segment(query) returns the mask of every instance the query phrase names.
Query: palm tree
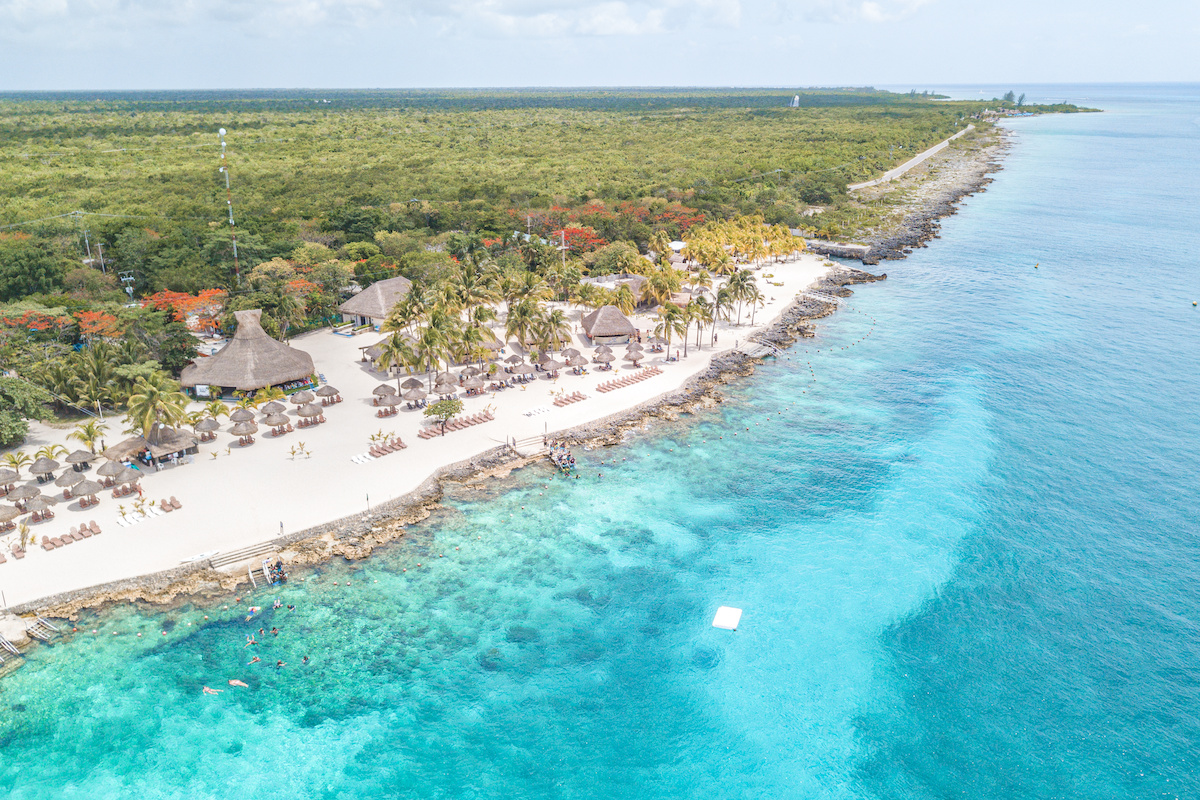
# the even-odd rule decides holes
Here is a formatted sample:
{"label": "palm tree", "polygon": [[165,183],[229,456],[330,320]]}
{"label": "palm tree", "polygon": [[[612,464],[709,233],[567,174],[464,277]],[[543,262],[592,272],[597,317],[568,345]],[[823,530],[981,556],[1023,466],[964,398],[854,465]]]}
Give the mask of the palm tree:
{"label": "palm tree", "polygon": [[234,405],[235,409],[241,409],[256,410],[259,404],[257,400],[252,395],[245,395],[238,399]]}
{"label": "palm tree", "polygon": [[703,292],[711,290],[713,283],[712,275],[706,269],[701,269],[692,276],[690,282],[694,292],[697,288]]}
{"label": "palm tree", "polygon": [[139,432],[152,443],[158,443],[161,428],[176,425],[184,420],[188,398],[182,392],[148,382],[144,378],[139,378],[127,402],[127,414],[132,430]]}
{"label": "palm tree", "polygon": [[229,408],[224,402],[218,399],[213,399],[205,404],[204,409],[207,416],[213,419],[219,419],[221,416],[229,414]]}
{"label": "palm tree", "polygon": [[670,356],[669,351],[673,336],[680,335],[684,337],[686,349],[686,334],[687,326],[684,320],[684,313],[682,309],[671,302],[659,307],[659,323],[655,326],[654,334],[664,339],[666,343],[668,359]]}
{"label": "palm tree", "polygon": [[271,401],[281,401],[286,399],[286,395],[284,391],[275,385],[270,387],[264,387],[254,394],[254,402],[256,407],[260,406]]}
{"label": "palm tree", "polygon": [[561,349],[566,342],[570,341],[571,333],[571,327],[564,312],[560,309],[553,309],[544,313],[538,322],[538,331],[540,342],[548,345],[550,350]]}
{"label": "palm tree", "polygon": [[[414,365],[419,365],[420,358],[408,340],[395,332],[382,343],[380,356],[376,359],[376,364],[380,369],[389,370],[394,367],[403,367],[411,372]],[[400,379],[399,371],[396,375],[398,390]]]}
{"label": "palm tree", "polygon": [[540,307],[536,299],[532,297],[524,297],[509,306],[506,319],[505,334],[506,338],[515,336],[520,347],[524,348],[529,340],[531,331],[535,330],[540,316]]}
{"label": "palm tree", "polygon": [[38,449],[35,454],[35,458],[45,458],[53,460],[59,456],[68,454],[67,449],[61,445],[55,444],[51,444]]}
{"label": "palm tree", "polygon": [[727,286],[721,288],[717,291],[714,306],[714,317],[712,325],[714,333],[717,320],[722,318],[727,321],[731,319],[734,300],[731,292]]}
{"label": "palm tree", "polygon": [[196,411],[186,412],[183,417],[183,421],[196,432],[196,426],[202,421],[207,418],[205,412],[198,410]]}
{"label": "palm tree", "polygon": [[635,311],[637,304],[637,300],[628,284],[621,284],[613,294],[611,302],[622,314],[629,315]]}
{"label": "palm tree", "polygon": [[304,307],[296,297],[289,293],[284,293],[279,298],[274,309],[274,315],[279,322],[281,339],[287,340],[287,332],[293,325],[304,321]]}
{"label": "palm tree", "polygon": [[108,426],[102,422],[90,420],[84,423],[79,424],[75,430],[68,434],[66,438],[78,441],[94,454],[96,444],[103,438],[103,434],[108,430]]}
{"label": "palm tree", "polygon": [[697,324],[697,348],[701,348],[701,339],[704,326],[714,322],[714,309],[712,305],[703,295],[701,295],[692,299],[687,308],[692,318]]}
{"label": "palm tree", "polygon": [[751,325],[754,325],[757,308],[765,304],[765,297],[756,286],[752,285],[748,287],[746,294],[746,300],[750,303],[752,311]]}
{"label": "palm tree", "polygon": [[21,469],[34,461],[29,455],[21,451],[7,453],[0,457],[0,461],[13,470],[19,475]]}

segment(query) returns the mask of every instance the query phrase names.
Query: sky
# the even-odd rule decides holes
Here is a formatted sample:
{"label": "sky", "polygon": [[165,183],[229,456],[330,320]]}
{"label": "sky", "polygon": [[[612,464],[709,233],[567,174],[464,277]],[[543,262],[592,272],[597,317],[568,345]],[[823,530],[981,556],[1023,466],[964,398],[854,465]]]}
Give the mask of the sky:
{"label": "sky", "polygon": [[267,88],[362,88],[563,86],[903,86],[920,89],[968,83],[1010,84],[1045,83],[1200,81],[1200,0],[673,0],[0,0],[0,91]]}

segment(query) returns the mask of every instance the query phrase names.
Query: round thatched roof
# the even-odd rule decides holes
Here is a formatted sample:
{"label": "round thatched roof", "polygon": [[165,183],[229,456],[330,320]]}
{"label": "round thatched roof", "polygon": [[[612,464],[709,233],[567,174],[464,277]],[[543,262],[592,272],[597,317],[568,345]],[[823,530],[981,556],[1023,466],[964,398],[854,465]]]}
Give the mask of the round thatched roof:
{"label": "round thatched roof", "polygon": [[600,352],[592,360],[596,363],[609,363],[615,360],[615,356],[611,353]]}
{"label": "round thatched roof", "polygon": [[30,472],[35,475],[48,474],[58,469],[61,465],[56,461],[45,456],[37,458],[29,468]]}
{"label": "round thatched roof", "polygon": [[550,359],[542,363],[543,369],[550,371],[556,371],[560,370],[566,365],[564,362],[554,359]]}
{"label": "round thatched roof", "polygon": [[636,363],[646,358],[645,354],[640,352],[634,351],[634,352],[625,353],[624,360]]}
{"label": "round thatched roof", "polygon": [[8,505],[0,505],[0,523],[5,522],[9,522],[22,514],[22,512],[14,506]]}
{"label": "round thatched roof", "polygon": [[396,394],[397,392],[395,388],[388,384],[381,384],[372,389],[372,394],[379,397]]}
{"label": "round thatched roof", "polygon": [[588,365],[588,360],[581,355],[576,355],[569,358],[567,362],[568,365],[574,367],[582,367]]}
{"label": "round thatched roof", "polygon": [[476,389],[481,388],[485,385],[485,381],[480,376],[476,375],[467,379],[464,384],[464,387],[470,389]]}
{"label": "round thatched roof", "polygon": [[596,353],[612,353],[612,348],[607,345],[601,345],[596,348]]}
{"label": "round thatched roof", "polygon": [[339,391],[333,386],[327,384],[320,387],[315,391],[315,395],[321,397],[330,397],[338,395]]}
{"label": "round thatched roof", "polygon": [[85,476],[81,473],[71,470],[67,470],[54,481],[55,485],[64,488],[70,488],[83,481]]}
{"label": "round thatched roof", "polygon": [[72,492],[77,495],[92,496],[96,495],[103,491],[103,487],[98,482],[91,480],[85,480],[76,485]]}
{"label": "round thatched roof", "polygon": [[0,468],[0,485],[8,485],[19,480],[19,474],[14,470],[6,468]]}
{"label": "round thatched roof", "polygon": [[181,372],[180,383],[185,387],[204,385],[227,387],[242,391],[250,391],[307,378],[315,372],[313,360],[309,354],[291,347],[268,336],[261,326],[261,309],[235,311],[238,327],[233,339],[222,349],[210,357],[197,359]]}
{"label": "round thatched roof", "polygon": [[97,475],[104,477],[115,477],[121,474],[126,468],[122,463],[115,461],[107,461],[97,469]]}
{"label": "round thatched roof", "polygon": [[515,354],[513,354],[504,359],[505,363],[512,364],[512,365],[521,364],[524,360],[522,356]]}
{"label": "round thatched roof", "polygon": [[277,401],[271,401],[259,408],[259,412],[265,414],[271,414],[282,413],[287,410],[287,406]]}
{"label": "round thatched roof", "polygon": [[405,401],[400,396],[399,395],[388,395],[380,399],[380,405],[388,407],[396,406]]}
{"label": "round thatched roof", "polygon": [[69,464],[86,464],[98,457],[89,451],[79,449],[69,454],[64,460]]}
{"label": "round thatched roof", "polygon": [[237,423],[251,421],[255,418],[255,413],[251,410],[247,408],[240,408],[234,410],[229,416],[230,421]]}
{"label": "round thatched roof", "polygon": [[461,370],[460,375],[465,378],[468,378],[480,374],[481,372],[480,368],[473,366],[468,366]]}
{"label": "round thatched roof", "polygon": [[321,415],[322,411],[320,407],[312,403],[308,403],[299,408],[296,413],[304,417],[313,417]]}
{"label": "round thatched roof", "polygon": [[411,377],[401,382],[401,387],[404,389],[422,388],[424,384],[419,378]]}
{"label": "round thatched roof", "polygon": [[291,421],[287,415],[280,413],[273,413],[266,416],[263,421],[263,423],[271,427],[279,427],[286,426]]}
{"label": "round thatched roof", "polygon": [[402,396],[405,401],[419,401],[425,398],[428,393],[419,387],[414,387],[405,392]]}
{"label": "round thatched roof", "polygon": [[41,494],[41,490],[37,487],[26,485],[21,485],[9,492],[7,498],[13,501],[24,501],[36,497]]}
{"label": "round thatched roof", "polygon": [[315,396],[312,391],[304,390],[294,394],[289,399],[289,401],[298,406],[299,406],[314,402]]}
{"label": "round thatched roof", "polygon": [[140,470],[135,469],[131,467],[125,467],[116,478],[116,483],[132,483],[137,481],[144,477]]}
{"label": "round thatched roof", "polygon": [[206,418],[198,423],[195,430],[205,432],[218,430],[220,428],[220,424],[215,418]]}
{"label": "round thatched roof", "polygon": [[527,374],[534,373],[535,369],[530,365],[526,364],[522,364],[515,367],[513,371],[519,374]]}
{"label": "round thatched roof", "polygon": [[254,421],[240,421],[233,425],[230,431],[233,435],[239,436],[247,436],[252,435],[257,432],[258,426]]}
{"label": "round thatched roof", "polygon": [[635,342],[632,342],[626,346],[626,352],[633,351],[642,351],[645,349],[642,345]]}
{"label": "round thatched roof", "polygon": [[560,355],[566,358],[570,358],[581,354],[579,350],[575,348],[567,348],[560,351]]}
{"label": "round thatched roof", "polygon": [[25,504],[27,512],[39,512],[44,511],[57,504],[58,500],[51,496],[40,495],[30,499]]}

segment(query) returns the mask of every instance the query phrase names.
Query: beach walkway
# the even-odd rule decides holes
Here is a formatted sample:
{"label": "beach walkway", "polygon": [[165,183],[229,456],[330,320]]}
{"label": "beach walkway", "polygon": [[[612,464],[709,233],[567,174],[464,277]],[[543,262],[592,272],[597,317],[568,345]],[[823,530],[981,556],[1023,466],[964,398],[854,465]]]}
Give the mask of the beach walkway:
{"label": "beach walkway", "polygon": [[894,180],[924,162],[937,153],[949,146],[950,143],[976,128],[970,123],[967,127],[947,139],[917,155],[895,168],[884,173],[880,178],[856,184],[852,184],[847,187],[850,192],[879,185]]}

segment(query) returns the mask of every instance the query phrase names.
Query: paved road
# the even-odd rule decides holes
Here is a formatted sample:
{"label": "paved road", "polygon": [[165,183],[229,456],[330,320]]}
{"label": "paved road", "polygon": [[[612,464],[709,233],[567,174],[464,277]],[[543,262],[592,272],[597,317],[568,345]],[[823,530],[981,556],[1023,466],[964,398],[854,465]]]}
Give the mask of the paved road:
{"label": "paved road", "polygon": [[884,173],[880,178],[865,182],[849,185],[847,190],[852,191],[879,185],[894,180],[942,150],[949,146],[950,142],[975,129],[974,124],[969,124],[966,128],[945,140],[921,153],[897,167]]}

